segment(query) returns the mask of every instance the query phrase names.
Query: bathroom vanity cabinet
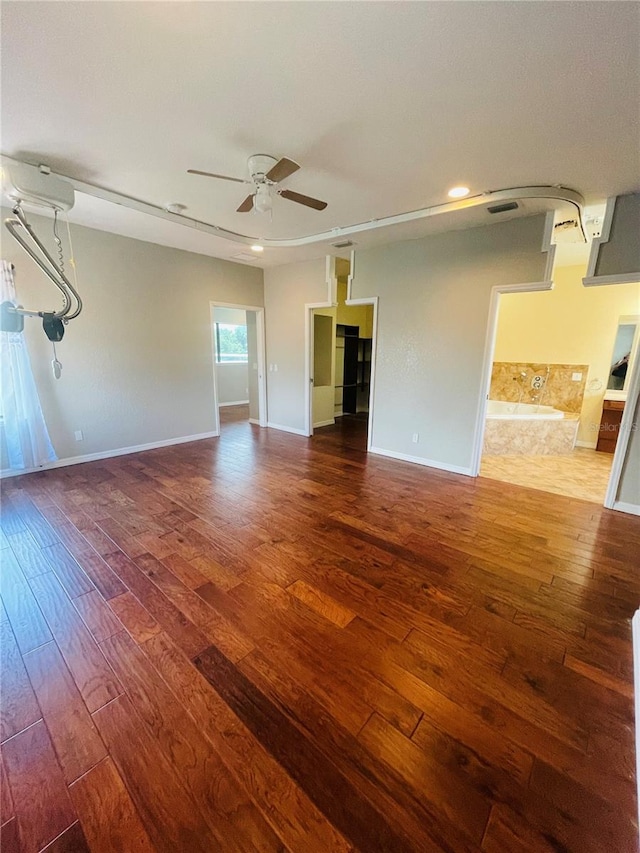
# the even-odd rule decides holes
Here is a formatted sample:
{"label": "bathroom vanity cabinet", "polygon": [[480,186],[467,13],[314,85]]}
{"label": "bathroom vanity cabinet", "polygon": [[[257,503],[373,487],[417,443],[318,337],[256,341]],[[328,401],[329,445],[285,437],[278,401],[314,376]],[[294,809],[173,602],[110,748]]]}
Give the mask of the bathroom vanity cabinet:
{"label": "bathroom vanity cabinet", "polygon": [[596,450],[603,452],[614,453],[619,433],[621,420],[625,404],[624,401],[604,399],[603,407]]}

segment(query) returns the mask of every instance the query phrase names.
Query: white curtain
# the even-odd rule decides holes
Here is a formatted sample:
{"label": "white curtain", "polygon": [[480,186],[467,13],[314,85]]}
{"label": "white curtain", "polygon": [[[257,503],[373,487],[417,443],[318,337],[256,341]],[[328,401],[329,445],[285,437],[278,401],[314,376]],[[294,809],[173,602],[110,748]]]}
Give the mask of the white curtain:
{"label": "white curtain", "polygon": [[[5,445],[8,467],[14,470],[34,468],[57,459],[45,423],[28,355],[24,333],[0,332],[1,387],[0,392],[0,401]],[[2,259],[1,270],[0,302],[10,301],[17,305],[14,277],[11,264]]]}

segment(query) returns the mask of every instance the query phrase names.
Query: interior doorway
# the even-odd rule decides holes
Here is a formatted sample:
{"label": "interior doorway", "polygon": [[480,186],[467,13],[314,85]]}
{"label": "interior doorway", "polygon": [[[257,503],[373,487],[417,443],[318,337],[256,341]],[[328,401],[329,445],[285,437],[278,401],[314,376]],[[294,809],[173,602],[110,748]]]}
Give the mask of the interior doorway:
{"label": "interior doorway", "polygon": [[266,394],[264,364],[264,309],[251,306],[211,303],[211,314],[215,418],[217,431],[223,430],[231,424],[252,424],[258,426],[266,426]]}
{"label": "interior doorway", "polygon": [[583,265],[555,268],[553,291],[500,293],[495,308],[495,331],[483,431],[480,476],[602,504],[609,494],[616,446],[640,340],[640,317],[631,313],[639,298],[638,284],[585,289],[582,285]]}
{"label": "interior doorway", "polygon": [[310,419],[312,435],[341,437],[345,445],[367,451],[371,403],[374,345],[374,303],[348,304],[348,284],[351,262],[338,257],[335,261],[336,288],[335,302],[332,306],[312,308],[310,328],[311,372]]}

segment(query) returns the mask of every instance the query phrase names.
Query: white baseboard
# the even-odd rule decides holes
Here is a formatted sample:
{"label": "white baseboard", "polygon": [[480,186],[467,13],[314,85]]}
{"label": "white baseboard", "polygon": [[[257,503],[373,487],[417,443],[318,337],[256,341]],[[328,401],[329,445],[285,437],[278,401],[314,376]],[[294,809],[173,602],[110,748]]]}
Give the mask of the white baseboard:
{"label": "white baseboard", "polygon": [[252,424],[256,425],[261,426],[259,419],[249,418],[249,423]]}
{"label": "white baseboard", "polygon": [[632,634],[633,658],[635,710],[635,734],[636,756],[636,773],[638,792],[639,816],[640,814],[640,773],[637,772],[640,767],[640,733],[639,729],[640,723],[640,611],[636,611],[632,619]]}
{"label": "white baseboard", "polygon": [[307,431],[300,429],[294,428],[287,426],[277,424],[270,422],[268,422],[266,427],[270,428],[285,432],[303,436],[308,437]]}
{"label": "white baseboard", "polygon": [[575,445],[577,447],[591,449],[595,450],[597,445],[597,441],[592,442],[588,441],[576,440]]}
{"label": "white baseboard", "polygon": [[219,408],[228,407],[232,406],[245,405],[249,404],[249,400],[248,399],[246,400],[242,400],[230,402],[219,403]]}
{"label": "white baseboard", "polygon": [[408,462],[449,472],[473,477],[471,468],[467,467],[457,466],[433,460],[427,459],[423,457],[418,457],[383,449],[376,447],[370,447],[369,452],[373,454]]}
{"label": "white baseboard", "polygon": [[18,470],[5,469],[0,472],[0,479],[14,477],[46,470],[64,467],[126,455],[153,449],[192,442],[219,436],[219,432],[207,432],[204,433],[163,440],[139,445],[121,448],[73,457],[64,458],[33,468]]}
{"label": "white baseboard", "polygon": [[334,425],[335,423],[335,418],[330,419],[319,422],[313,424],[313,428],[320,428],[325,426]]}
{"label": "white baseboard", "polygon": [[640,516],[640,506],[634,504],[623,502],[616,501],[613,505],[613,510],[635,515]]}

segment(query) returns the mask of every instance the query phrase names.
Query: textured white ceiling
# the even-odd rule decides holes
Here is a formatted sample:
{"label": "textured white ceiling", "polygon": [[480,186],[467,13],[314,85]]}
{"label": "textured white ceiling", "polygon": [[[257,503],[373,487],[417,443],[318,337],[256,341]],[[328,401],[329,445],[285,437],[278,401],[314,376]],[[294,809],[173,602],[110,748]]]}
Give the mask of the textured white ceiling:
{"label": "textured white ceiling", "polygon": [[[372,2],[117,2],[6,2],[2,4],[2,151],[33,163],[46,162],[59,172],[157,204],[181,201],[195,218],[260,237],[295,237],[443,202],[449,187],[463,182],[475,192],[517,185],[562,184],[580,190],[589,202],[639,188],[640,23],[637,3],[609,2]],[[286,184],[293,189],[325,199],[329,208],[319,213],[276,198],[273,219],[234,212],[247,190],[240,185],[187,175],[188,167],[243,176],[247,156],[259,152],[291,157],[303,166]],[[238,253],[239,246],[147,217],[139,233],[126,210],[89,202],[75,213],[88,224],[117,231],[113,221],[133,235],[226,258]],[[260,264],[286,260],[274,250]]]}

